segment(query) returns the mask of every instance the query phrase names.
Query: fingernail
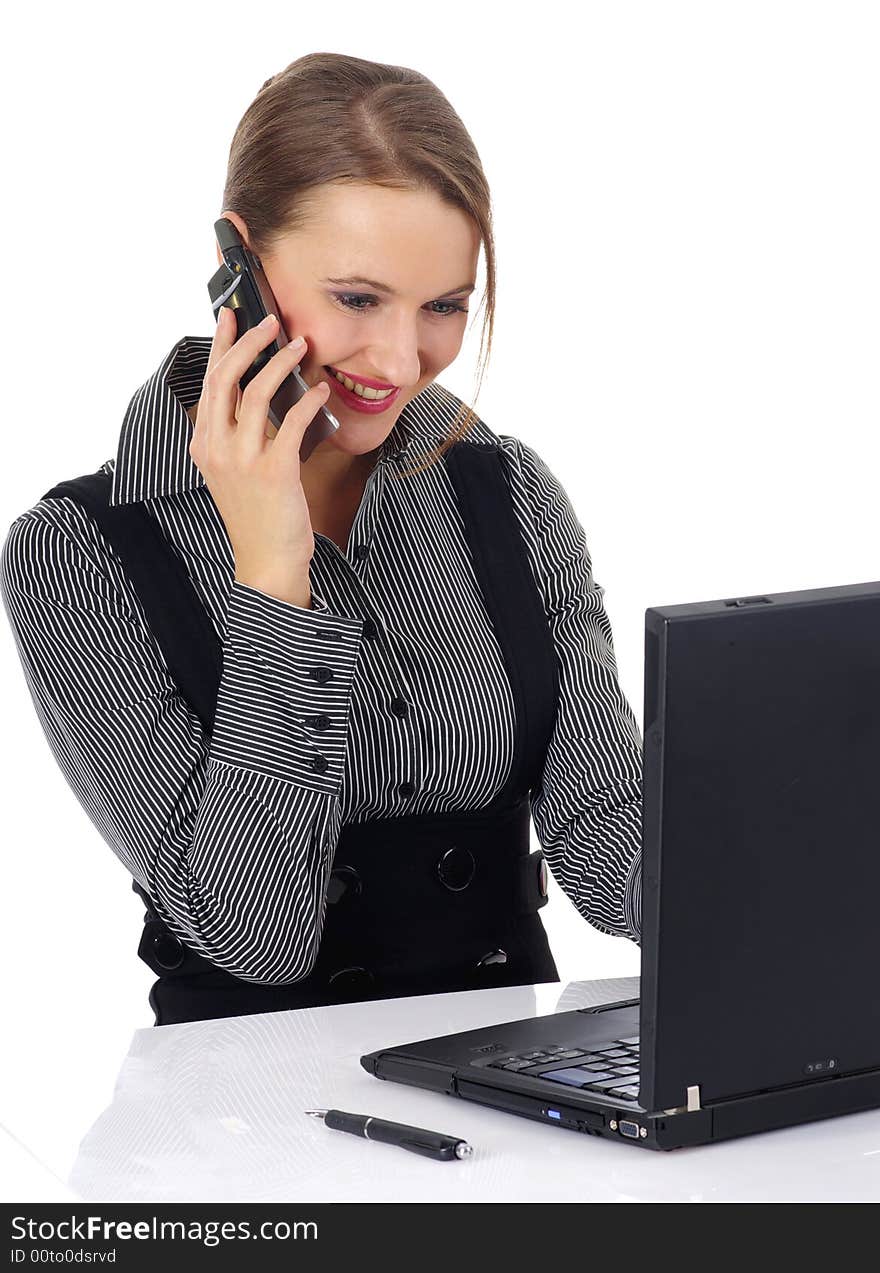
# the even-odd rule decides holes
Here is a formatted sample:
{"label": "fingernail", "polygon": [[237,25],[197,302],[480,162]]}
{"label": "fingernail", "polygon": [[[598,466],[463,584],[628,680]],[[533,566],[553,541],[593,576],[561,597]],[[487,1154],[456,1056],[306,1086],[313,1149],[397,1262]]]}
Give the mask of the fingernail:
{"label": "fingernail", "polygon": [[263,328],[268,328],[272,326],[275,322],[275,314],[269,314],[260,322],[259,326]]}
{"label": "fingernail", "polygon": [[303,337],[296,337],[290,341],[288,347],[292,349],[297,348],[303,346],[305,342]]}

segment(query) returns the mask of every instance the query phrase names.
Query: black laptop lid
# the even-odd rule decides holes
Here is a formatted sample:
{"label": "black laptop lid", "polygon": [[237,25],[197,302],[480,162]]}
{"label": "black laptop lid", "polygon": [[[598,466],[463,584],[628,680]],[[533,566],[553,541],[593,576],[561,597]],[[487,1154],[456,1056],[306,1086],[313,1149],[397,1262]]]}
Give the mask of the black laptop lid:
{"label": "black laptop lid", "polygon": [[668,1110],[686,1105],[688,1087],[700,1087],[700,1104],[880,1066],[880,922],[880,582],[653,609],[646,612],[643,928],[641,999],[642,1106]]}

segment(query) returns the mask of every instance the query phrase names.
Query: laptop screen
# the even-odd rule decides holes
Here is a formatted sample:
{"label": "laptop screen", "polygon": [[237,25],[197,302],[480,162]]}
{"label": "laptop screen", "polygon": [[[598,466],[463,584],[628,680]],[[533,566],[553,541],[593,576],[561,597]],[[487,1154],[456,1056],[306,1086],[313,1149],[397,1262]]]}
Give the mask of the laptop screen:
{"label": "laptop screen", "polygon": [[880,1066],[880,998],[877,994],[877,899],[880,895],[880,582],[646,611],[641,1022],[641,1104],[650,1109],[685,1106],[688,1087],[699,1087],[701,1104]]}

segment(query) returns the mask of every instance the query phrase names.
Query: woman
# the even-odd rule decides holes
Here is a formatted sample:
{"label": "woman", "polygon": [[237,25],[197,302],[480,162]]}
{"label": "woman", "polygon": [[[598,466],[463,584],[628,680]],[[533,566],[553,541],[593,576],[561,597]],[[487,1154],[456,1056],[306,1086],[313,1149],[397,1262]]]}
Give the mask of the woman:
{"label": "woman", "polygon": [[[464,125],[435,85],[414,71],[339,55],[314,53],[267,81],[238,126],[230,152],[223,211],[262,262],[286,331],[305,343],[278,351],[242,394],[237,381],[275,334],[274,325],[237,335],[224,310],[212,339],[182,338],[131,400],[115,456],[95,474],[52,490],[11,525],[2,554],[2,591],[34,702],[54,754],[82,805],[126,868],[147,907],[139,953],[159,976],[149,996],[157,1024],[374,998],[559,979],[538,912],[547,898],[542,853],[529,854],[529,814],[556,878],[585,918],[602,931],[639,940],[641,737],[618,684],[610,629],[582,530],[564,491],[536,452],[512,436],[497,435],[436,380],[460,351],[481,245],[486,258],[488,355],[494,314],[495,267],[489,194],[480,161]],[[276,431],[266,416],[271,395],[296,363],[311,388]],[[300,463],[300,438],[326,400],[341,428]],[[367,408],[356,384],[380,387]]]}

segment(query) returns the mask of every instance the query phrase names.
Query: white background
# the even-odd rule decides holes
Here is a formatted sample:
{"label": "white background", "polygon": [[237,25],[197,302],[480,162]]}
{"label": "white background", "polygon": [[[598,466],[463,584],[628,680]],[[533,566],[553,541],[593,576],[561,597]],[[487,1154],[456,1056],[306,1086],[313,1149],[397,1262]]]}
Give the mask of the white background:
{"label": "white background", "polygon": [[[0,531],[59,480],[93,470],[113,454],[127,402],[178,338],[213,331],[205,284],[217,265],[213,237],[233,129],[266,78],[306,52],[327,50],[416,67],[447,94],[477,144],[493,192],[498,256],[498,306],[494,353],[476,408],[492,429],[534,446],[564,483],[586,531],[614,630],[621,684],[642,724],[643,611],[649,606],[872,580],[880,577],[876,522],[878,390],[880,11],[873,3],[559,3],[537,5],[370,3],[297,6],[266,1],[258,6],[225,3],[29,6],[9,24],[0,94],[4,136],[3,264],[4,462],[0,468]],[[126,873],[89,822],[54,762],[31,704],[8,623],[0,625],[5,825],[0,938],[3,1025],[19,1043],[2,1057],[0,1122],[15,1121],[15,1106],[87,1063],[97,1111],[107,1098],[133,1029],[153,1023],[146,996],[153,975],[135,956],[143,913]],[[544,919],[563,980],[637,974],[638,948],[590,929],[555,885]],[[444,384],[471,401],[481,312]],[[28,1023],[56,1019],[59,1050],[36,1056],[26,1046]],[[107,1040],[103,1049],[77,1047],[85,1031]]]}

